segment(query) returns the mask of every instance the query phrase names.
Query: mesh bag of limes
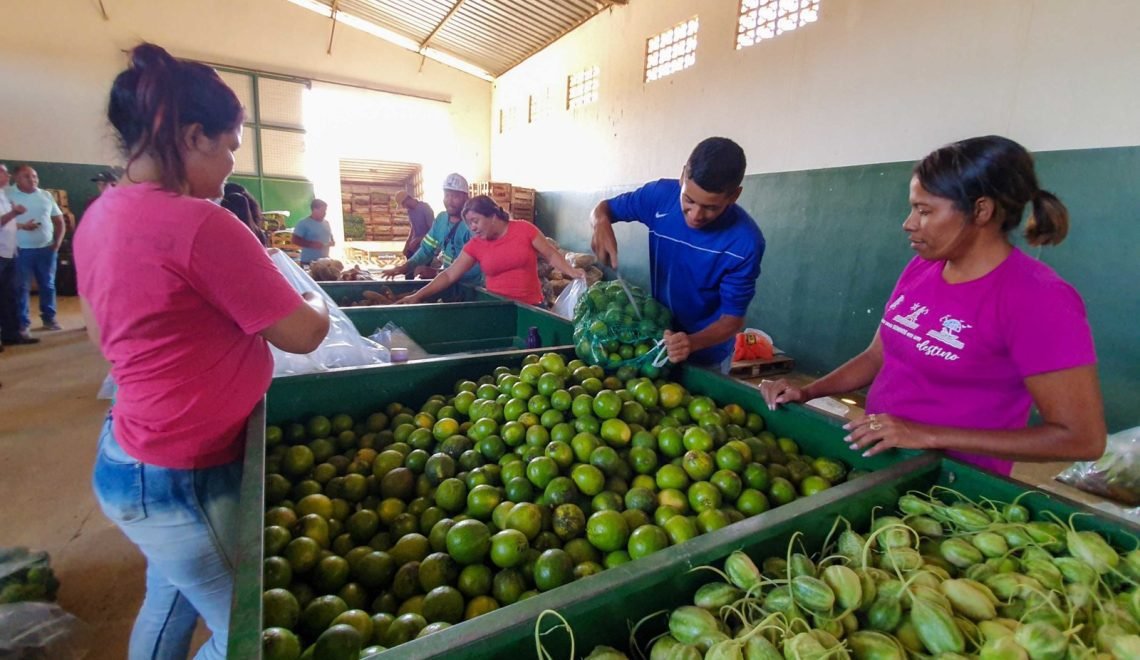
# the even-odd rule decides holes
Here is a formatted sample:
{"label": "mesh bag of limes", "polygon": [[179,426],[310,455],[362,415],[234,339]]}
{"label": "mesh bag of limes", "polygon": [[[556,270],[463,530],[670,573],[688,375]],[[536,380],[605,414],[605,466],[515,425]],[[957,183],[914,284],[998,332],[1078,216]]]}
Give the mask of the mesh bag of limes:
{"label": "mesh bag of limes", "polygon": [[618,379],[640,375],[656,379],[668,363],[667,356],[662,337],[665,330],[669,329],[672,318],[670,310],[645,293],[641,288],[617,280],[597,282],[580,298],[574,309],[574,336],[577,356],[592,365],[598,365],[609,371],[619,371]]}

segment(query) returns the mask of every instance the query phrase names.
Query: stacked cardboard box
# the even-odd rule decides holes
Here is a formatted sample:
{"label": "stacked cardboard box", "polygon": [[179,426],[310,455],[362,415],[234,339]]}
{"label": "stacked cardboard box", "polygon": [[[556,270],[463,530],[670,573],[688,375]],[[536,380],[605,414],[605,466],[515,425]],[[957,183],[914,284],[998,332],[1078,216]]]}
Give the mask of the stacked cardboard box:
{"label": "stacked cardboard box", "polygon": [[472,196],[479,195],[486,195],[490,197],[500,206],[510,214],[512,218],[526,220],[533,222],[535,215],[535,189],[525,188],[502,182],[477,182],[469,186],[469,191]]}

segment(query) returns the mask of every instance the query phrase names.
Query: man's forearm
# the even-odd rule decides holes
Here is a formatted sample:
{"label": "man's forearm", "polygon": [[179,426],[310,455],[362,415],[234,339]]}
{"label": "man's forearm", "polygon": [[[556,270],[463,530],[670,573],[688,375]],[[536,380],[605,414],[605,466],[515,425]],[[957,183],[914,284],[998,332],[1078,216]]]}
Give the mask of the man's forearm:
{"label": "man's forearm", "polygon": [[743,329],[744,321],[742,317],[722,315],[719,319],[700,331],[689,335],[689,339],[692,352],[696,352],[722,343],[732,338]]}
{"label": "man's forearm", "polygon": [[324,247],[324,244],[318,241],[298,237],[294,236],[292,239],[293,243],[301,247],[311,249],[320,249]]}
{"label": "man's forearm", "polygon": [[54,248],[57,252],[61,247],[66,234],[62,217],[60,216],[53,216],[51,219],[54,231]]}

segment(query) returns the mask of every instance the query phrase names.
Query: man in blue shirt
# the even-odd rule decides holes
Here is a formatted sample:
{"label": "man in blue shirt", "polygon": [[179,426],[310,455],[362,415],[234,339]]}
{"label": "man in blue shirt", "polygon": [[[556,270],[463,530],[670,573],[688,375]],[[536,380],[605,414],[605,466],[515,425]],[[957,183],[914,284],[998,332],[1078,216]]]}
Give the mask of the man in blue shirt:
{"label": "man in blue shirt", "polygon": [[306,265],[317,259],[329,256],[329,248],[335,244],[332,234],[331,226],[325,219],[327,211],[327,203],[319,199],[314,199],[311,203],[311,212],[310,216],[298,222],[293,231],[292,242],[302,248],[300,254],[300,264]]}
{"label": "man in blue shirt", "polygon": [[743,329],[745,313],[754,295],[765,245],[762,233],[748,213],[736,203],[747,163],[742,148],[728,138],[710,137],[697,145],[684,166],[679,180],[663,179],[647,184],[634,191],[600,202],[593,211],[592,248],[602,262],[616,269],[618,265],[616,238],[611,223],[637,220],[648,227],[652,296],[672,311],[677,331],[665,331],[664,338],[670,362],[678,363],[687,360],[727,372],[731,362],[735,335]]}

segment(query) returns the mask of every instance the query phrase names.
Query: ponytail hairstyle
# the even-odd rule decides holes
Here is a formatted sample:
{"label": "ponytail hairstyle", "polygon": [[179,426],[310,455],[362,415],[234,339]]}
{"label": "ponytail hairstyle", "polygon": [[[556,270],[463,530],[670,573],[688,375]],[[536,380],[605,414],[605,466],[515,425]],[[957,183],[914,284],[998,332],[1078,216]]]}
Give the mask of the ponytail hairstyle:
{"label": "ponytail hairstyle", "polygon": [[504,221],[509,221],[510,218],[507,212],[501,207],[490,197],[486,195],[479,195],[469,199],[464,205],[461,212],[460,217],[465,220],[468,212],[474,212],[487,217],[494,217]]}
{"label": "ponytail hairstyle", "polygon": [[1007,138],[992,135],[972,138],[944,146],[929,154],[915,166],[914,172],[923,188],[934,195],[951,200],[956,209],[972,217],[978,200],[987,196],[995,203],[995,217],[1001,224],[1001,230],[1007,234],[1020,224],[1026,206],[1032,204],[1032,209],[1024,234],[1031,246],[1056,245],[1062,242],[1068,233],[1069,215],[1067,208],[1056,196],[1039,188],[1032,157],[1023,146]]}
{"label": "ponytail hairstyle", "polygon": [[244,112],[237,97],[212,68],[200,63],[178,61],[162,48],[154,44],[144,43],[131,50],[129,68],[119,74],[113,83],[108,108],[108,119],[118,134],[120,145],[129,165],[146,153],[160,164],[162,188],[179,192],[186,177],[181,141],[182,131],[187,125],[200,124],[206,136],[213,138],[240,127],[244,118]]}

